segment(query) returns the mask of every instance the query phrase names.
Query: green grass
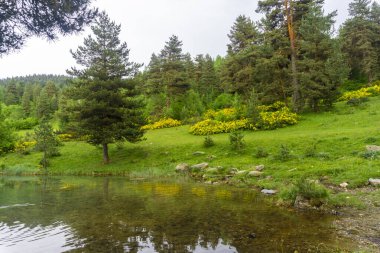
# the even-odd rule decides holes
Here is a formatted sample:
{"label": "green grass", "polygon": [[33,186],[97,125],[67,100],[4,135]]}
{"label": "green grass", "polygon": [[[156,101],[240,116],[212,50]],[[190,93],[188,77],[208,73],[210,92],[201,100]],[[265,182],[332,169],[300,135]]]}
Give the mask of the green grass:
{"label": "green grass", "polygon": [[[212,135],[215,146],[204,148],[204,136],[194,136],[188,133],[189,126],[149,131],[146,135],[146,140],[137,144],[125,143],[121,149],[115,145],[111,145],[110,150],[111,163],[107,165],[102,164],[102,150],[83,142],[67,142],[61,149],[61,156],[51,159],[50,173],[60,175],[91,175],[98,173],[117,175],[132,175],[136,177],[161,176],[175,176],[174,168],[179,163],[185,162],[191,164],[203,162],[209,162],[211,167],[222,166],[226,168],[251,169],[254,165],[265,164],[264,176],[257,178],[237,177],[236,181],[260,187],[282,189],[302,177],[318,180],[322,179],[325,184],[338,185],[343,182],[349,182],[349,188],[365,186],[369,178],[380,178],[380,159],[364,159],[365,145],[371,144],[380,145],[380,97],[375,97],[360,107],[351,107],[343,103],[338,103],[333,111],[317,114],[308,114],[302,115],[300,123],[291,127],[269,131],[244,132],[245,147],[243,151],[237,152],[231,149],[229,138],[229,134]],[[0,158],[0,165],[4,172],[11,174],[16,171],[20,173],[24,167],[27,174],[38,171],[37,165],[41,157],[41,153],[33,152],[29,155],[9,154]],[[287,147],[289,154],[289,159],[280,159],[280,149],[282,145]],[[255,157],[258,149],[263,149],[270,154],[266,157],[260,158]],[[196,151],[205,151],[206,155],[196,156],[192,155]]]}

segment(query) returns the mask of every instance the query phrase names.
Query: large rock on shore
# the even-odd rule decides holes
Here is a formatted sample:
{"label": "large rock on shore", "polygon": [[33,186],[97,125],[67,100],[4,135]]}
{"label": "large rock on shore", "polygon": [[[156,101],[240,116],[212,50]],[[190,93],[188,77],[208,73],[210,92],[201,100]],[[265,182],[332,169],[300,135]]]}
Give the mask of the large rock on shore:
{"label": "large rock on shore", "polygon": [[263,173],[264,172],[258,171],[250,171],[248,174],[248,176],[253,177],[260,177]]}
{"label": "large rock on shore", "polygon": [[209,164],[205,162],[203,163],[202,163],[191,166],[191,169],[196,170],[202,170],[206,169],[209,165]]}
{"label": "large rock on shore", "polygon": [[378,152],[380,152],[380,146],[374,145],[367,145],[366,148],[367,151]]}
{"label": "large rock on shore", "polygon": [[370,186],[371,185],[376,186],[380,186],[380,179],[371,179],[373,178],[369,179]]}
{"label": "large rock on shore", "polygon": [[187,163],[180,163],[182,164],[178,164],[175,169],[175,171],[181,173],[185,173],[189,171],[190,167]]}

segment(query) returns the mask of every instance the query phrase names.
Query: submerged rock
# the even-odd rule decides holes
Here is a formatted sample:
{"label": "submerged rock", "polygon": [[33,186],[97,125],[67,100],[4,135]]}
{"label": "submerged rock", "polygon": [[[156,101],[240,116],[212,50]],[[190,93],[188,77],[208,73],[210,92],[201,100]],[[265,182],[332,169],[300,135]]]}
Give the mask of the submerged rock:
{"label": "submerged rock", "polygon": [[277,191],[276,190],[272,190],[264,189],[260,192],[267,195],[273,195],[277,193]]}
{"label": "submerged rock", "polygon": [[374,145],[367,145],[366,148],[367,151],[378,152],[380,152],[380,146]]}
{"label": "submerged rock", "polygon": [[180,172],[184,173],[189,171],[190,167],[187,163],[180,163],[182,164],[178,164],[175,169],[176,172]]}
{"label": "submerged rock", "polygon": [[250,171],[248,174],[248,176],[253,177],[260,177],[263,173],[259,171]]}
{"label": "submerged rock", "polygon": [[264,170],[265,166],[263,165],[257,165],[259,166],[255,166],[255,170],[257,171],[261,171],[260,172]]}
{"label": "submerged rock", "polygon": [[369,179],[370,186],[371,185],[376,186],[380,186],[380,179],[371,179],[373,178]]}

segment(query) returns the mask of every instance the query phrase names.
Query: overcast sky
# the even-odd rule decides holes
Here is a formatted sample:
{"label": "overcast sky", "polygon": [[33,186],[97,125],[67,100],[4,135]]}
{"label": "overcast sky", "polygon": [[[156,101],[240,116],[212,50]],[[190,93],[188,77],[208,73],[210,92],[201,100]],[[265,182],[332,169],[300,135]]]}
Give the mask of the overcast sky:
{"label": "overcast sky", "polygon": [[[228,39],[227,35],[236,17],[241,14],[249,15],[253,20],[257,20],[261,17],[255,12],[257,5],[257,0],[95,0],[94,5],[107,12],[111,19],[122,25],[121,40],[127,42],[130,49],[130,59],[135,62],[148,64],[152,52],[158,52],[163,48],[164,44],[172,34],[178,35],[183,42],[184,52],[189,52],[192,56],[208,53],[212,56],[225,55]],[[54,42],[48,42],[44,39],[36,38],[29,39],[23,49],[0,58],[0,78],[33,74],[65,74],[65,70],[76,64],[68,50],[75,49],[83,43],[83,38],[90,33],[88,28],[87,30],[79,35],[63,37]],[[336,28],[347,18],[347,11],[350,0],[326,0],[325,11],[330,12],[338,9],[338,14]]]}

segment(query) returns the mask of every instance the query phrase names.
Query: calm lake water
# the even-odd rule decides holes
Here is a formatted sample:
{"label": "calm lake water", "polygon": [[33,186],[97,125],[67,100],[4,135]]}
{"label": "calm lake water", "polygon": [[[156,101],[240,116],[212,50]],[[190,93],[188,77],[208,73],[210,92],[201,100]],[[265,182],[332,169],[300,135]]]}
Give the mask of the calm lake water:
{"label": "calm lake water", "polygon": [[335,217],[287,211],[269,205],[260,194],[253,191],[224,186],[210,186],[183,181],[179,182],[161,181],[132,181],[125,178],[46,178],[2,177],[0,181],[0,253],[17,252],[139,252],[143,253],[152,252],[249,252],[332,252],[337,249],[352,249],[348,242],[338,237],[332,224]]}

